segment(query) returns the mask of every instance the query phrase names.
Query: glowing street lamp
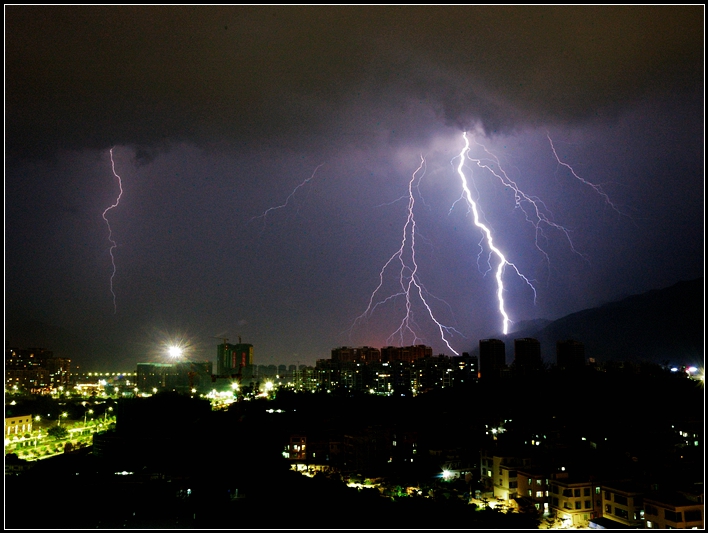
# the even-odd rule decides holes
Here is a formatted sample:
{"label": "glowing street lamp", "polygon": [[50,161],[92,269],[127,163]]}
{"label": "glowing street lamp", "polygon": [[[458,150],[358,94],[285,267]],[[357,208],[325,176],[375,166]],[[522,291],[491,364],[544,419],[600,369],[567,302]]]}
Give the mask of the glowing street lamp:
{"label": "glowing street lamp", "polygon": [[93,409],[90,409],[86,411],[84,415],[84,427],[86,426],[87,420],[87,415],[89,414],[93,414]]}
{"label": "glowing street lamp", "polygon": [[109,411],[113,412],[113,407],[108,407],[104,412],[104,423],[106,423],[107,419],[108,410]]}
{"label": "glowing street lamp", "polygon": [[61,425],[61,418],[67,418],[68,414],[69,413],[63,412],[58,417],[57,425],[60,427]]}

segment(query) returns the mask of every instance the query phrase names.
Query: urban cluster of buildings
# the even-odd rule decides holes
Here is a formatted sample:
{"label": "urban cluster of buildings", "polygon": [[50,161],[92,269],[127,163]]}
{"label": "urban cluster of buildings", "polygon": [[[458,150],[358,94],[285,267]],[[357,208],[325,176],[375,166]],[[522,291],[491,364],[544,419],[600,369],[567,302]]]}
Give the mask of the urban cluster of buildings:
{"label": "urban cluster of buildings", "polygon": [[[148,391],[152,388],[182,390],[186,389],[227,391],[239,389],[261,392],[269,382],[275,387],[306,391],[332,391],[340,389],[381,394],[416,394],[473,382],[482,379],[490,380],[536,372],[544,368],[539,340],[532,338],[514,339],[513,363],[507,366],[506,343],[499,339],[479,340],[479,355],[463,354],[459,356],[434,355],[431,347],[425,345],[374,347],[338,347],[332,350],[330,358],[317,360],[315,366],[299,365],[255,365],[253,359],[253,345],[221,343],[217,348],[217,371],[212,375],[210,363],[181,362],[168,364],[144,363],[138,364],[137,385],[141,391]],[[583,368],[586,364],[584,345],[574,340],[558,341],[556,366],[562,370]]]}
{"label": "urban cluster of buildings", "polygon": [[69,387],[71,382],[70,359],[54,357],[53,352],[42,348],[30,348],[26,349],[12,348],[6,348],[5,364],[6,382],[6,390],[19,390],[33,394],[47,394],[54,390]]}
{"label": "urban cluster of buildings", "polygon": [[[507,366],[506,343],[499,339],[484,339],[479,341],[479,356],[465,353],[459,356],[433,355],[432,348],[424,345],[397,347],[338,347],[332,350],[331,358],[318,360],[315,366],[301,365],[254,365],[253,345],[245,343],[232,344],[225,342],[217,346],[216,373],[212,361],[138,362],[136,372],[107,374],[95,373],[70,373],[70,359],[54,358],[52,352],[42,349],[6,349],[6,388],[37,394],[44,394],[77,387],[87,394],[105,393],[110,396],[171,390],[203,394],[211,391],[226,392],[239,390],[257,394],[270,384],[274,387],[308,391],[347,389],[381,394],[406,393],[416,394],[439,388],[451,387],[481,379],[495,379],[538,371],[543,368],[539,340],[532,338],[514,339],[513,363]],[[563,369],[580,368],[586,365],[583,343],[572,340],[558,341],[556,366]]]}
{"label": "urban cluster of buildings", "polygon": [[[483,388],[479,407],[489,411],[495,400],[515,394],[535,400],[526,412],[522,401],[517,406],[534,420],[528,432],[508,439],[513,431],[502,422],[496,427],[484,426],[479,415],[454,418],[453,424],[464,425],[468,441],[463,444],[434,440],[418,425],[418,416],[391,424],[352,424],[328,426],[318,419],[297,425],[283,441],[283,455],[294,469],[364,472],[380,465],[412,465],[425,461],[439,466],[442,476],[476,483],[478,501],[496,502],[556,519],[559,527],[592,528],[703,528],[703,484],[648,482],[649,477],[634,478],[608,469],[578,468],[617,435],[600,427],[602,402],[573,389],[571,396],[556,385],[536,379],[545,369],[538,340],[531,338],[514,339],[512,363],[507,364],[507,343],[500,339],[480,339],[478,355],[433,355],[432,348],[422,345],[399,347],[336,347],[328,359],[319,359],[315,365],[255,365],[252,344],[224,342],[217,347],[216,372],[212,362],[139,363],[135,373],[107,375],[70,375],[68,360],[53,357],[51,351],[6,349],[6,385],[39,394],[82,383],[96,393],[109,390],[110,395],[132,396],[118,402],[120,431],[96,435],[93,452],[103,457],[150,456],[156,463],[165,455],[166,441],[182,440],[197,449],[200,437],[223,425],[212,417],[209,403],[192,393],[216,390],[257,392],[267,384],[310,392],[342,390],[407,396],[474,383]],[[648,427],[670,426],[675,442],[670,455],[683,459],[702,457],[702,423],[688,424],[685,419],[657,411]],[[555,368],[562,371],[585,370],[595,362],[586,360],[583,344],[573,340],[557,341]],[[613,404],[605,415],[620,419],[637,416],[636,406]],[[577,413],[566,419],[550,415],[551,407],[577,401]],[[159,391],[191,392],[162,399],[156,394],[148,410],[139,395]],[[30,416],[6,426],[6,432],[22,433],[32,426]],[[557,431],[547,431],[542,422],[549,419],[566,424]],[[621,452],[633,461],[635,452],[629,443]],[[577,427],[591,437],[580,442]],[[539,386],[555,401],[539,397]],[[599,408],[596,414],[587,409],[591,404]]]}
{"label": "urban cluster of buildings", "polygon": [[[479,475],[487,494],[499,501],[511,502],[523,512],[534,509],[559,521],[559,526],[586,529],[703,529],[704,493],[702,478],[697,476],[694,483],[649,483],[622,476],[605,477],[584,469],[574,470],[539,462],[537,457],[527,453],[512,454],[510,449],[503,451],[498,449],[481,451]],[[585,454],[579,452],[577,458],[582,460]]]}

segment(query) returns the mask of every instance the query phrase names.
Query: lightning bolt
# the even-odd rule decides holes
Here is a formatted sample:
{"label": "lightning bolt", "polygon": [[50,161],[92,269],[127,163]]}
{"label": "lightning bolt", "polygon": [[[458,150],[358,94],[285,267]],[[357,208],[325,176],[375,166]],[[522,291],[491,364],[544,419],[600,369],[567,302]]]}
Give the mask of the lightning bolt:
{"label": "lightning bolt", "polygon": [[571,166],[560,159],[555,148],[553,141],[547,131],[546,135],[551,147],[551,149],[558,164],[568,169],[572,176],[585,185],[590,187],[605,200],[606,204],[608,205],[619,214],[624,215],[616,205],[611,201],[609,197],[604,191],[601,186],[587,181],[578,175]]}
{"label": "lightning bolt", "polygon": [[[568,229],[554,221],[552,214],[542,200],[524,192],[502,167],[498,157],[493,154],[482,144],[475,139],[474,143],[490,157],[484,160],[470,156],[470,144],[466,132],[463,133],[464,146],[458,156],[459,160],[457,171],[462,184],[463,192],[460,199],[451,206],[450,213],[458,201],[465,200],[473,214],[475,225],[482,230],[483,236],[480,242],[480,257],[484,250],[482,244],[485,240],[489,251],[489,262],[494,255],[498,261],[495,276],[497,284],[497,297],[499,311],[502,317],[502,331],[506,335],[511,321],[505,309],[503,275],[506,267],[511,267],[520,278],[533,290],[535,304],[537,294],[533,283],[519,271],[517,267],[507,259],[500,249],[495,246],[491,230],[481,219],[478,204],[473,198],[464,169],[466,161],[471,161],[480,169],[487,171],[501,182],[503,186],[512,190],[514,194],[515,208],[521,210],[527,222],[533,226],[535,231],[535,245],[544,257],[550,273],[550,258],[541,245],[541,239],[546,239],[545,230],[550,229],[558,231],[564,235],[572,251],[587,260],[584,254],[580,253],[574,246]],[[584,179],[567,163],[560,159],[550,135],[546,132],[553,154],[559,166],[566,168],[574,178],[592,189],[604,199],[605,203],[618,213],[624,215],[599,185],[594,184]]]}
{"label": "lightning bolt", "polygon": [[113,148],[109,150],[113,175],[117,178],[120,192],[114,204],[105,209],[102,216],[108,228],[108,238],[111,244],[109,251],[111,257],[112,267],[112,273],[110,279],[110,289],[113,297],[114,315],[117,312],[116,297],[113,286],[113,282],[116,272],[116,268],[115,259],[113,251],[118,246],[112,237],[112,230],[106,214],[112,209],[116,208],[118,206],[123,193],[122,182],[121,177],[116,173],[115,164],[113,157]]}
{"label": "lightning bolt", "polygon": [[[383,266],[379,274],[379,284],[371,294],[367,308],[360,316],[356,318],[350,329],[350,334],[357,324],[371,317],[378,307],[398,298],[403,297],[405,301],[405,313],[398,327],[386,340],[390,345],[397,336],[400,344],[404,346],[406,335],[413,335],[413,345],[422,340],[415,331],[417,326],[413,309],[414,300],[416,296],[423,305],[428,315],[436,326],[444,343],[455,355],[459,355],[457,351],[453,349],[446,335],[454,332],[462,335],[452,327],[443,324],[437,319],[425,296],[442,301],[428,292],[420,280],[418,274],[418,265],[416,259],[416,223],[414,215],[415,196],[414,191],[420,182],[425,171],[425,160],[421,155],[421,161],[419,166],[413,174],[408,184],[408,197],[407,215],[400,246]],[[383,286],[385,273],[388,267],[399,263],[397,282],[400,290],[396,293],[375,301]]]}
{"label": "lightning bolt", "polygon": [[[459,160],[457,171],[460,178],[463,191],[462,197],[472,211],[474,224],[482,231],[484,240],[490,251],[490,256],[496,256],[498,262],[495,274],[497,285],[497,292],[498,308],[502,318],[502,331],[505,336],[508,332],[510,320],[505,308],[503,275],[506,267],[511,267],[516,273],[521,278],[530,286],[534,293],[534,301],[536,297],[536,289],[529,279],[522,274],[516,266],[507,259],[500,249],[495,246],[492,233],[488,226],[482,222],[478,206],[472,195],[467,178],[464,172],[465,163],[468,158],[482,167],[491,171],[493,175],[500,179],[514,190],[517,206],[521,206],[522,199],[537,207],[536,212],[542,219],[555,227],[559,227],[549,222],[546,218],[539,215],[538,207],[532,198],[525,195],[502,170],[501,174],[497,173],[487,165],[482,164],[481,160],[469,158],[470,145],[467,133],[463,131],[464,146],[458,156]],[[540,227],[537,222],[535,225],[538,233]]]}
{"label": "lightning bolt", "polygon": [[[544,227],[554,229],[563,234],[567,240],[572,251],[584,258],[586,257],[576,250],[571,239],[569,230],[553,221],[553,215],[542,200],[535,196],[531,196],[524,192],[502,167],[498,157],[490,152],[487,148],[475,139],[475,144],[481,148],[492,160],[491,164],[483,161],[482,159],[474,158],[469,155],[469,146],[467,152],[467,158],[480,168],[486,170],[501,182],[506,188],[510,188],[514,192],[515,209],[519,209],[523,213],[526,220],[535,228],[535,246],[544,257],[547,264],[550,264],[550,258],[539,242],[540,237],[546,239]],[[463,135],[467,144],[466,133]],[[496,162],[496,169],[493,167]]]}
{"label": "lightning bolt", "polygon": [[265,219],[270,212],[280,209],[285,208],[293,197],[294,197],[298,190],[314,179],[317,172],[325,163],[322,163],[316,167],[310,177],[304,180],[299,184],[293,190],[282,205],[271,207],[267,209],[260,215],[253,217],[249,220],[249,223],[256,219],[263,218],[265,223]]}

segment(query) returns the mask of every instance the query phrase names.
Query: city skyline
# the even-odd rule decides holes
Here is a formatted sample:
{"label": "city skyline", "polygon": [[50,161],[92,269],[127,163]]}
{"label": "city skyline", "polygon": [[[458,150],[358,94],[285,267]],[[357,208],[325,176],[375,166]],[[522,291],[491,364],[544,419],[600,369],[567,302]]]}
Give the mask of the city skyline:
{"label": "city skyline", "polygon": [[[703,6],[482,7],[307,6],[6,6],[5,321],[32,320],[69,332],[84,342],[86,351],[71,357],[73,363],[117,369],[163,355],[170,344],[181,343],[193,359],[213,358],[221,338],[253,344],[258,363],[313,364],[337,346],[429,345],[437,355],[471,352],[481,338],[502,336],[501,294],[511,328],[536,319],[554,320],[581,310],[704,276]],[[494,275],[504,257],[503,289]],[[471,149],[460,164],[466,141]]]}

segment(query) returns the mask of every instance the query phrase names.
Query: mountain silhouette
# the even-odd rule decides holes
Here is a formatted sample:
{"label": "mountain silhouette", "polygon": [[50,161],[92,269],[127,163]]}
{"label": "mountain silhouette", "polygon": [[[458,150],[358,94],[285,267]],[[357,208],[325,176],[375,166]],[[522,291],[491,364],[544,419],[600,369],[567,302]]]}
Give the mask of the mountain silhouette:
{"label": "mountain silhouette", "polygon": [[[542,357],[548,363],[556,363],[556,342],[572,339],[584,344],[586,357],[600,361],[643,361],[661,364],[681,364],[703,366],[704,359],[705,309],[705,294],[704,277],[688,281],[682,281],[670,287],[651,291],[574,313],[553,321],[543,319],[517,323],[515,332],[505,336],[490,335],[505,341],[508,365],[513,361],[513,339],[531,337],[540,340]],[[86,363],[101,358],[100,350],[92,343],[73,334],[65,329],[24,317],[7,315],[5,324],[6,348],[44,348],[52,351],[56,357],[64,357],[78,363]],[[478,344],[470,353],[478,356]]]}
{"label": "mountain silhouette", "polygon": [[574,313],[553,321],[530,321],[509,335],[495,337],[505,341],[508,364],[513,360],[513,339],[531,337],[539,340],[544,361],[548,363],[556,363],[556,341],[573,340],[584,343],[586,358],[594,358],[597,362],[610,360],[638,362],[643,361],[661,364],[686,364],[703,366],[704,359],[705,309],[705,294],[704,277],[688,281],[681,281],[670,287],[651,291]]}

